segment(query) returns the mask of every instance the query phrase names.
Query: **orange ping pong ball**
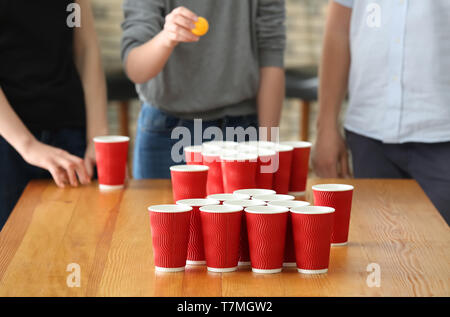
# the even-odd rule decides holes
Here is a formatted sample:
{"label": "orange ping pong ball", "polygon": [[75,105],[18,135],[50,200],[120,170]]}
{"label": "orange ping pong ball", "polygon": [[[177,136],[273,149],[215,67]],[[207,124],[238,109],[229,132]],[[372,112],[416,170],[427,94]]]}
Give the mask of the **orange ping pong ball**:
{"label": "orange ping pong ball", "polygon": [[191,30],[193,34],[198,36],[202,36],[206,34],[207,33],[209,29],[209,25],[207,20],[206,19],[202,17],[198,17],[198,21],[196,22],[195,23],[195,28]]}

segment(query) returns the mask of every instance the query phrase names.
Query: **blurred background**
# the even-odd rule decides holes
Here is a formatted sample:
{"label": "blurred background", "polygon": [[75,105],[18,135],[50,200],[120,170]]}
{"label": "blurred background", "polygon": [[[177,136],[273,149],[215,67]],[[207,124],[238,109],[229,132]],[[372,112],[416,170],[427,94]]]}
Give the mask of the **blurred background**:
{"label": "blurred background", "polygon": [[[317,66],[319,61],[328,0],[286,0],[287,20],[287,46],[285,59],[287,76],[287,97],[284,104],[280,129],[280,140],[295,140],[302,139],[313,142],[315,137],[315,119],[317,111]],[[134,88],[127,83],[123,73],[120,54],[121,23],[123,19],[122,6],[123,0],[92,0],[97,30],[102,49],[103,61],[107,77],[109,92],[109,104],[108,113],[112,134],[128,134],[134,139],[137,118],[140,107],[139,101],[134,98]]]}

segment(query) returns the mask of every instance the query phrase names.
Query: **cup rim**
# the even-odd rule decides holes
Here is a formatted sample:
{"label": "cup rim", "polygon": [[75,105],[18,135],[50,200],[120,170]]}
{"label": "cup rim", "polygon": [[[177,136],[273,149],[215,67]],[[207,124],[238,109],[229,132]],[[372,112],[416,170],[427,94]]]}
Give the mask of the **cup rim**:
{"label": "cup rim", "polygon": [[286,152],[293,151],[294,147],[289,145],[279,144],[281,143],[276,143],[276,145],[272,148],[277,152]]}
{"label": "cup rim", "polygon": [[245,212],[255,214],[279,214],[289,212],[289,208],[285,207],[277,206],[252,206],[244,208]]}
{"label": "cup rim", "polygon": [[148,211],[164,213],[176,213],[187,212],[192,210],[192,207],[186,205],[170,204],[161,204],[159,205],[153,205],[148,207]]}
{"label": "cup rim", "polygon": [[334,192],[349,191],[354,190],[354,186],[346,184],[317,184],[312,186],[312,190],[319,191]]}
{"label": "cup rim", "polygon": [[312,147],[312,143],[311,142],[303,141],[284,141],[280,143],[283,145],[293,146],[291,147],[295,148],[308,148]]}
{"label": "cup rim", "polygon": [[294,207],[290,209],[292,213],[299,214],[310,214],[314,215],[323,214],[327,214],[334,213],[335,209],[331,207],[321,206],[302,206],[300,207]]}
{"label": "cup rim", "polygon": [[215,140],[215,139],[213,140],[204,142],[203,145],[204,147],[208,147],[210,146],[215,147],[221,149],[228,149],[232,148],[232,149],[236,148],[238,143],[234,141],[222,140]]}
{"label": "cup rim", "polygon": [[[241,200],[235,199],[237,200],[225,200],[223,203],[223,205],[227,205],[238,206],[245,207],[243,208],[254,206],[263,206],[267,204],[264,201],[260,200],[253,200],[247,199],[249,200],[239,199]],[[246,205],[249,204],[251,205]]]}
{"label": "cup rim", "polygon": [[297,200],[281,200],[277,201],[271,201],[266,204],[269,206],[278,206],[290,208],[290,209],[296,207],[310,206],[311,205],[309,202]]}
{"label": "cup rim", "polygon": [[207,196],[207,198],[213,199],[221,201],[229,200],[233,200],[233,196],[236,199],[247,199],[247,200],[251,198],[249,195],[243,194],[225,193],[220,193],[216,194],[212,194]]}
{"label": "cup rim", "polygon": [[261,200],[268,202],[272,201],[289,200],[295,200],[295,196],[291,195],[281,194],[266,194],[262,195],[258,195],[252,196],[252,199]]}
{"label": "cup rim", "polygon": [[236,190],[232,193],[237,194],[242,194],[249,195],[250,197],[258,195],[265,195],[272,194],[276,194],[276,190],[257,188],[250,188],[248,189],[242,189]]}
{"label": "cup rim", "polygon": [[264,140],[255,140],[251,141],[247,141],[242,143],[252,146],[255,146],[259,148],[270,148],[277,144],[278,143],[270,141]]}
{"label": "cup rim", "polygon": [[206,206],[201,207],[198,209],[202,212],[213,213],[230,213],[239,212],[243,210],[243,208],[242,206],[222,205],[208,205]]}
{"label": "cup rim", "polygon": [[253,161],[257,161],[258,157],[256,154],[242,153],[237,152],[233,154],[229,153],[222,154],[220,155],[220,159],[223,161],[236,162]]}
{"label": "cup rim", "polygon": [[216,205],[220,204],[220,201],[214,199],[204,198],[195,198],[191,199],[184,199],[176,201],[176,204],[179,205],[183,205],[193,207],[200,207],[210,205]]}
{"label": "cup rim", "polygon": [[187,146],[183,148],[185,152],[201,153],[203,148],[202,145],[193,145],[191,146]]}
{"label": "cup rim", "polygon": [[181,172],[201,172],[209,170],[209,167],[205,165],[175,165],[170,167],[170,171]]}
{"label": "cup rim", "polygon": [[257,152],[258,157],[272,156],[276,156],[276,152],[277,153],[275,150],[268,148],[259,148],[258,147]]}
{"label": "cup rim", "polygon": [[220,157],[223,152],[223,150],[219,149],[204,149],[201,151],[201,155],[203,156],[210,157]]}
{"label": "cup rim", "polygon": [[105,135],[103,136],[97,136],[93,138],[93,141],[96,143],[118,143],[129,142],[130,140],[131,139],[127,136],[115,135]]}

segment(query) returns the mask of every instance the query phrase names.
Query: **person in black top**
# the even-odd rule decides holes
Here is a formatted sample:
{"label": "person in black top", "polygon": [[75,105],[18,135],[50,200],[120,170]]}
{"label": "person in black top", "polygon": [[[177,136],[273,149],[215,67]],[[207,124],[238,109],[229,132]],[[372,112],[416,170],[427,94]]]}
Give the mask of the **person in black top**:
{"label": "person in black top", "polygon": [[[89,0],[52,0],[40,1],[18,0],[0,0],[0,231],[30,179],[52,177],[58,187],[76,186],[89,183],[94,173],[95,155],[92,137],[107,134],[106,103],[106,88],[90,4]],[[80,17],[80,24],[74,23]]]}

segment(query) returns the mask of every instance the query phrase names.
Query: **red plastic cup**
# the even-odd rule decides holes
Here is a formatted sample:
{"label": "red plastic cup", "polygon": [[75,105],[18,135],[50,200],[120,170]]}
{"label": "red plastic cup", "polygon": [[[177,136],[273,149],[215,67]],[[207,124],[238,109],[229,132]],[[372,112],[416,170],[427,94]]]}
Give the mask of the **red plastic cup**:
{"label": "red plastic cup", "polygon": [[[284,257],[283,267],[296,267],[296,261],[294,241],[292,226],[292,220],[291,213],[289,213],[288,216],[286,234],[285,250]],[[305,201],[291,200],[286,200],[284,201],[276,201],[268,202],[267,206],[275,206],[286,207],[290,209],[295,207],[308,206],[311,204]]]}
{"label": "red plastic cup", "polygon": [[201,220],[199,208],[204,206],[213,205],[218,205],[221,203],[219,201],[212,199],[187,199],[183,200],[180,200],[175,203],[178,205],[183,205],[192,207],[188,248],[187,255],[187,259],[186,264],[191,265],[202,265],[206,264],[204,249],[203,237],[202,233]]}
{"label": "red plastic cup", "polygon": [[279,194],[288,194],[289,190],[291,174],[291,169],[293,154],[293,148],[292,146],[277,144],[273,149],[277,152],[278,160],[278,168],[275,172],[273,176],[273,185],[272,189],[276,191]]}
{"label": "red plastic cup", "polygon": [[309,160],[311,147],[311,143],[307,142],[297,141],[291,141],[289,142],[282,142],[283,146],[284,145],[292,146],[294,148],[292,161],[290,182],[289,189],[289,194],[297,196],[301,196],[305,195],[309,166]]}
{"label": "red plastic cup", "polygon": [[240,153],[238,154],[226,154],[221,156],[224,191],[226,193],[232,193],[236,190],[241,189],[251,188],[255,188],[256,183],[257,155]]}
{"label": "red plastic cup", "polygon": [[206,258],[207,270],[213,272],[229,272],[237,270],[239,257],[240,236],[242,212],[243,208],[239,206],[215,205],[205,206],[200,208],[205,254]]}
{"label": "red plastic cup", "polygon": [[245,208],[249,245],[250,256],[252,269],[253,273],[277,273],[281,272],[283,263],[286,233],[287,220],[289,209],[285,207],[271,206],[255,206]]}
{"label": "red plastic cup", "polygon": [[229,200],[246,200],[250,199],[250,196],[246,194],[237,194],[225,193],[221,193],[223,194],[218,194],[208,195],[207,198],[212,199],[218,200],[221,203],[219,204],[223,204],[224,201]]}
{"label": "red plastic cup", "polygon": [[170,166],[173,195],[174,202],[184,199],[199,198],[206,198],[206,192],[207,178],[209,167],[202,165],[175,165],[177,166]]}
{"label": "red plastic cup", "polygon": [[321,184],[312,186],[314,198],[314,205],[319,206],[327,206],[335,209],[334,222],[331,241],[333,246],[345,246],[348,242],[348,237],[353,193],[354,187],[350,185],[342,184]]}
{"label": "red plastic cup", "polygon": [[192,208],[188,206],[176,205],[156,205],[148,208],[150,215],[150,219],[152,238],[154,260],[155,270],[162,272],[176,272],[185,270],[187,250],[189,238],[189,229],[191,213]]}
{"label": "red plastic cup", "polygon": [[99,186],[100,190],[111,190],[120,189],[124,187],[126,172],[128,155],[129,137],[123,136],[98,136],[93,139],[95,146],[97,167]]}
{"label": "red plastic cup", "polygon": [[219,150],[207,150],[202,152],[202,156],[203,164],[209,167],[207,185],[207,195],[222,193],[224,192],[223,182],[222,169],[220,157],[221,151]]}
{"label": "red plastic cup", "polygon": [[256,195],[252,196],[252,199],[261,200],[266,202],[267,203],[275,201],[285,201],[294,200],[295,198],[295,196],[283,194],[263,194],[261,195]]}
{"label": "red plastic cup", "polygon": [[268,195],[275,194],[277,193],[273,190],[269,189],[253,188],[250,188],[252,189],[243,189],[237,190],[232,193],[237,194],[241,194],[248,195],[251,197],[258,195]]}
{"label": "red plastic cup", "polygon": [[331,233],[332,233],[334,209],[330,207],[314,206],[304,206],[291,208],[292,223],[294,235],[294,241],[296,253],[296,259],[298,272],[306,274],[314,274],[327,273],[329,264]]}
{"label": "red plastic cup", "polygon": [[187,165],[201,165],[203,164],[202,153],[202,146],[200,145],[195,145],[197,146],[192,146],[184,147],[185,160]]}
{"label": "red plastic cup", "polygon": [[279,164],[277,158],[278,158],[275,151],[269,149],[259,148],[257,152],[258,154],[258,163],[256,175],[256,187],[263,189],[273,189],[273,182],[274,174],[277,169]]}
{"label": "red plastic cup", "polygon": [[[248,239],[246,219],[243,215],[241,225],[240,248],[240,252],[238,266],[250,266],[250,259]],[[257,200],[227,200],[223,202],[223,205],[240,206],[244,208],[254,206],[264,206],[266,202]]]}

